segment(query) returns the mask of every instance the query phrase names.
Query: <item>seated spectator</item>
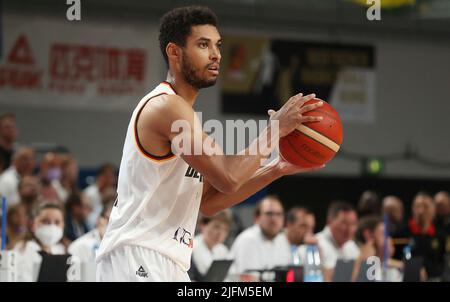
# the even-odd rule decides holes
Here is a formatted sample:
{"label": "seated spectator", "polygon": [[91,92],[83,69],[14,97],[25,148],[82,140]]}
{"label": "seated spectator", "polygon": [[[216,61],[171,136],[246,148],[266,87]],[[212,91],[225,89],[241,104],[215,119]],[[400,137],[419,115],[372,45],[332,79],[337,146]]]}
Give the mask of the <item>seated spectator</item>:
{"label": "seated spectator", "polygon": [[13,250],[18,251],[18,260],[17,273],[18,281],[25,282],[36,281],[38,270],[43,257],[38,252],[44,252],[48,254],[66,254],[66,247],[61,242],[63,237],[64,221],[64,217],[62,209],[57,204],[41,204],[38,208],[33,218],[31,233],[23,240],[17,243]]}
{"label": "seated spectator", "polygon": [[26,207],[22,204],[17,204],[9,207],[7,215],[7,249],[11,249],[20,241],[24,239],[28,231],[29,225],[29,216],[27,215],[27,211]]}
{"label": "seated spectator", "polygon": [[53,180],[52,185],[55,189],[57,193],[59,200],[65,202],[70,194],[74,193],[74,192],[78,191],[78,179],[79,171],[77,162],[73,155],[67,154],[63,154],[61,157],[61,178],[58,180]]}
{"label": "seated spectator", "polygon": [[408,242],[403,236],[402,232],[406,227],[406,223],[404,217],[404,208],[403,201],[397,196],[390,195],[383,198],[382,204],[383,210],[383,215],[387,215],[389,222],[389,236],[393,238],[395,252],[393,258],[398,260],[402,260],[403,256],[403,248]]}
{"label": "seated spectator", "polygon": [[411,253],[413,258],[419,256],[424,258],[424,265],[428,276],[430,280],[439,280],[443,272],[445,248],[445,235],[437,229],[433,222],[435,214],[435,205],[432,196],[425,192],[419,192],[415,197],[412,206],[412,216],[408,222],[408,226],[403,232],[403,237],[410,238]]}
{"label": "seated spectator", "polygon": [[0,175],[5,170],[10,167],[12,159],[14,144],[18,135],[18,131],[16,125],[16,119],[14,113],[5,113],[0,116]]}
{"label": "seated spectator", "polygon": [[40,163],[40,169],[39,173],[41,181],[42,186],[41,191],[42,196],[45,200],[63,202],[59,197],[57,190],[54,188],[61,186],[59,183],[61,176],[61,157],[58,153],[48,152],[43,157]]}
{"label": "seated spectator", "polygon": [[323,231],[319,232],[316,236],[321,254],[325,281],[331,281],[336,263],[338,259],[349,260],[355,260],[359,255],[359,249],[353,240],[357,225],[357,215],[355,210],[352,205],[346,202],[336,201],[329,206],[327,214],[327,224]]}
{"label": "seated spectator", "polygon": [[[355,239],[360,249],[360,254],[355,262],[352,280],[357,280],[357,277],[360,272],[361,263],[365,261],[371,256],[375,256],[380,259],[381,269],[385,266],[383,264],[385,261],[385,242],[384,238],[385,226],[380,216],[367,216],[359,220],[358,227],[356,232]],[[384,279],[380,273],[381,281],[394,282],[400,282],[404,279],[401,271],[403,268],[403,264],[401,261],[392,259],[394,248],[391,238],[389,236],[387,240],[388,244],[388,251],[387,270],[384,274]]]}
{"label": "seated spectator", "polygon": [[292,263],[296,265],[300,265],[304,262],[306,254],[306,245],[317,245],[317,240],[314,235],[315,221],[315,217],[313,213],[308,209],[303,207],[294,207],[287,212],[285,234],[291,248],[292,259]]}
{"label": "seated spectator", "polygon": [[379,198],[377,193],[376,192],[367,190],[368,191],[363,192],[363,193],[360,198],[357,205],[357,213],[359,218],[361,218],[365,216],[376,215],[380,215],[381,211],[381,208]]}
{"label": "seated spectator", "polygon": [[117,182],[116,167],[111,164],[102,164],[98,170],[95,183],[87,187],[84,192],[88,198],[91,203],[92,212],[90,214],[87,222],[89,227],[92,228],[95,224],[97,217],[102,209],[102,195],[106,191],[111,189],[115,190]]}
{"label": "seated spectator", "polygon": [[229,233],[232,222],[232,218],[230,210],[224,210],[211,217],[204,216],[202,215],[199,220],[199,225],[200,233],[194,239],[194,245],[192,255],[192,264],[189,273],[192,280],[202,281],[202,279],[207,272],[211,264],[214,260],[227,259],[229,252],[228,248],[223,244]]}
{"label": "seated spectator", "polygon": [[395,235],[405,227],[404,214],[404,206],[402,200],[396,196],[390,195],[383,198],[382,204],[383,214],[387,214],[389,221],[389,234]]}
{"label": "seated spectator", "polygon": [[72,193],[68,198],[65,205],[66,209],[66,214],[64,235],[68,240],[73,241],[87,233],[89,230],[87,225],[86,220],[91,210],[89,201],[86,196],[82,193]]}
{"label": "seated spectator", "polygon": [[276,196],[267,196],[258,203],[255,210],[255,224],[238,235],[234,243],[231,248],[230,257],[235,260],[230,271],[231,275],[236,274],[241,276],[241,281],[246,271],[251,270],[271,269],[277,266],[283,266],[291,264],[290,247],[285,235],[282,232],[284,221],[284,210],[281,202]]}
{"label": "seated spectator", "polygon": [[12,164],[0,177],[0,194],[6,197],[9,205],[17,204],[20,200],[18,189],[20,179],[27,175],[32,175],[33,169],[35,165],[35,155],[34,150],[28,147],[20,147],[13,155],[12,160]]}
{"label": "seated spectator", "polygon": [[450,194],[445,191],[441,191],[436,194],[434,198],[436,210],[435,224],[437,228],[441,229],[443,231],[448,235],[450,235],[449,231],[450,227]]}
{"label": "seated spectator", "polygon": [[100,215],[98,216],[97,221],[96,228],[90,231],[77,239],[71,243],[68,249],[70,254],[79,257],[81,262],[95,262],[96,251],[98,248],[105,232],[109,219],[113,204],[112,202],[104,206],[104,207]]}

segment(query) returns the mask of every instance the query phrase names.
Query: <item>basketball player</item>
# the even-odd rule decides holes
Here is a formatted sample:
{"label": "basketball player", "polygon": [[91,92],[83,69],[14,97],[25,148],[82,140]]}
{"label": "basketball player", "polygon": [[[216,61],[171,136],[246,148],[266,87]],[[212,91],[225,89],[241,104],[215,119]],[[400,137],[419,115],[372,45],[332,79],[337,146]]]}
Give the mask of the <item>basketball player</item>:
{"label": "basketball player", "polygon": [[[132,114],[125,140],[118,182],[118,197],[114,205],[107,229],[97,254],[97,281],[189,281],[188,274],[193,244],[194,230],[199,210],[206,215],[212,215],[242,201],[281,176],[305,171],[280,159],[270,165],[260,168],[260,163],[279,142],[273,140],[265,150],[260,149],[256,155],[248,155],[248,150],[274,131],[269,125],[249,147],[238,155],[226,156],[217,144],[210,144],[214,154],[192,154],[193,152],[178,152],[179,148],[173,152],[172,141],[181,134],[190,139],[192,148],[199,142],[193,138],[200,137],[200,144],[213,140],[202,131],[201,125],[192,107],[201,89],[214,85],[219,75],[221,38],[217,28],[217,18],[212,11],[204,7],[186,7],[174,9],[162,17],[159,36],[161,51],[168,65],[167,81],[163,82],[141,100]],[[318,121],[322,118],[301,115],[316,108],[321,104],[301,107],[306,101],[313,99],[314,95],[303,96],[299,94],[290,98],[279,111],[270,110],[270,120],[278,121],[280,137],[287,135],[302,123]],[[171,128],[174,121],[185,121],[191,127],[183,133],[172,133]]]}

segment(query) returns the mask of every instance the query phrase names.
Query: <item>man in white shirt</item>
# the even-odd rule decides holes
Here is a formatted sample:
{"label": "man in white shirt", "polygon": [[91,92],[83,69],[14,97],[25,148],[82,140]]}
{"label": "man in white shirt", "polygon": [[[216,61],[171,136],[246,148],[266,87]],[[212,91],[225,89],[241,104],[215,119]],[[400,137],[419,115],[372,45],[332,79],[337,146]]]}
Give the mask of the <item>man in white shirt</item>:
{"label": "man in white shirt", "polygon": [[199,220],[200,234],[194,238],[194,244],[192,256],[192,263],[189,275],[190,275],[192,280],[202,281],[202,277],[207,273],[211,265],[214,260],[228,259],[229,250],[224,243],[229,233],[232,222],[231,210],[227,209],[211,217],[205,216],[202,215]]}
{"label": "man in white shirt", "polygon": [[68,253],[77,258],[73,261],[79,261],[81,270],[80,280],[84,282],[94,282],[96,279],[96,273],[97,265],[95,261],[96,255],[102,239],[104,236],[109,219],[113,204],[113,202],[108,202],[103,208],[97,219],[96,228],[95,228],[77,239],[70,244],[68,248]]}
{"label": "man in white shirt", "polygon": [[327,216],[327,226],[321,232],[316,235],[318,242],[322,258],[324,271],[324,277],[325,281],[331,281],[336,263],[338,259],[353,260],[359,256],[359,248],[353,240],[357,227],[357,215],[353,206],[348,203],[339,201],[335,201],[329,206]]}
{"label": "man in white shirt", "polygon": [[229,274],[236,274],[242,276],[248,270],[272,269],[273,267],[280,266],[289,265],[291,257],[290,254],[290,247],[285,235],[282,232],[284,221],[284,210],[280,200],[274,196],[267,196],[256,205],[255,216],[255,224],[238,235],[231,249],[231,258],[235,260]]}
{"label": "man in white shirt", "polygon": [[33,149],[28,147],[20,147],[14,154],[12,159],[13,163],[10,167],[1,174],[0,179],[0,196],[4,196],[7,198],[8,204],[12,205],[20,202],[20,198],[18,190],[19,183],[21,178],[26,175],[31,175],[33,171],[35,164],[35,154]]}
{"label": "man in white shirt", "polygon": [[279,137],[284,137],[300,126],[301,122],[320,121],[322,117],[303,113],[320,106],[324,102],[302,105],[315,97],[314,93],[307,96],[297,95],[287,101],[279,111],[269,110],[270,123],[248,147],[237,154],[225,154],[220,145],[202,129],[202,124],[193,108],[200,90],[215,84],[218,78],[221,58],[220,49],[222,39],[217,27],[217,16],[207,7],[189,6],[172,9],[161,18],[159,34],[160,48],[169,69],[167,78],[139,101],[130,119],[125,137],[118,184],[118,196],[111,215],[108,227],[97,254],[97,281],[189,281],[187,273],[190,266],[196,222],[199,211],[206,215],[211,216],[244,200],[283,175],[295,174],[311,170],[292,165],[278,157],[269,166],[260,167],[277,145],[278,139],[275,134],[278,127]]}
{"label": "man in white shirt", "polygon": [[100,215],[97,219],[97,223],[96,228],[85,234],[72,242],[67,251],[72,255],[79,257],[80,261],[85,263],[90,262],[95,263],[95,254],[100,244],[102,238],[105,232],[109,219],[110,214],[112,209],[112,203],[108,203],[103,209]]}

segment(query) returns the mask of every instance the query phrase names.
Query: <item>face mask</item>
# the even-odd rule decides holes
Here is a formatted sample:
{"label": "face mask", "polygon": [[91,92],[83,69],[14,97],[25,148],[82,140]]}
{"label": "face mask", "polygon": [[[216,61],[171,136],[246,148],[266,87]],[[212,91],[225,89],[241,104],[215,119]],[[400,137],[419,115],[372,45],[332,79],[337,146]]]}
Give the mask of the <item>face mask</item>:
{"label": "face mask", "polygon": [[61,173],[62,175],[61,169],[57,168],[52,168],[47,171],[46,177],[48,181],[59,180],[61,177]]}
{"label": "face mask", "polygon": [[45,225],[40,227],[36,229],[35,235],[40,242],[45,246],[50,247],[54,245],[60,241],[63,235],[63,229],[53,224],[49,224],[51,225]]}

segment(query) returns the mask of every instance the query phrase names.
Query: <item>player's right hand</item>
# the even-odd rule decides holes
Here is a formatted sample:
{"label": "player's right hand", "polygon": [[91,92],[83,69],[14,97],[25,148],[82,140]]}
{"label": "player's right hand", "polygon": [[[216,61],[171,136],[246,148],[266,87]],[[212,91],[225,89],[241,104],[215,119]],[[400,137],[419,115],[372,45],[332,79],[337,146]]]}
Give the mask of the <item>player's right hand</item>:
{"label": "player's right hand", "polygon": [[271,120],[278,120],[279,124],[279,136],[282,137],[286,136],[303,123],[310,122],[314,122],[321,121],[323,118],[320,116],[304,116],[303,114],[309,111],[311,111],[323,105],[323,101],[318,102],[304,106],[303,106],[306,102],[315,98],[317,96],[314,94],[310,94],[305,96],[301,93],[293,96],[277,111],[271,110],[268,111]]}
{"label": "player's right hand", "polygon": [[292,175],[296,174],[309,172],[321,169],[325,167],[325,165],[317,166],[319,167],[306,168],[297,166],[287,161],[280,156],[279,155],[275,162],[274,163],[273,167],[283,176],[288,175]]}

